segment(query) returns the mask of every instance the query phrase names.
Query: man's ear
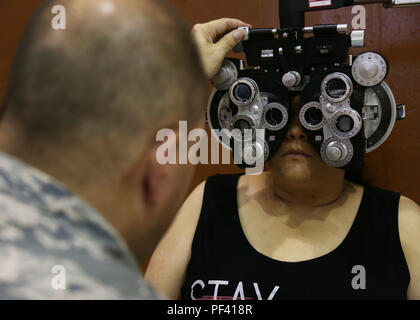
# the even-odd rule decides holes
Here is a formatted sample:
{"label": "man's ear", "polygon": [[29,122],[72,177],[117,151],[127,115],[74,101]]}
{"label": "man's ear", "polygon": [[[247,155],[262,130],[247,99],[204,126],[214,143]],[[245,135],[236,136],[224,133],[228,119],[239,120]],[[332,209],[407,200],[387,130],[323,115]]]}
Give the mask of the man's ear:
{"label": "man's ear", "polygon": [[[176,212],[184,199],[192,181],[195,170],[195,166],[179,159],[188,155],[186,154],[177,154],[182,151],[178,147],[180,141],[188,141],[188,134],[179,129],[175,130],[165,129],[160,130],[156,136],[156,140],[152,143],[148,149],[154,151],[147,153],[146,163],[144,167],[143,180],[143,196],[145,208],[150,215],[159,215],[163,211],[167,213],[168,218],[172,217],[171,211]],[[189,143],[187,142],[187,150],[189,150]]]}
{"label": "man's ear", "polygon": [[[148,156],[145,173],[144,172],[143,183],[144,197],[146,209],[151,213],[159,210],[160,204],[165,203],[172,195],[177,184],[177,170],[178,164],[176,164],[177,160],[177,147],[179,139],[178,132],[172,131],[172,133],[164,143],[155,142],[151,147],[152,152],[148,151]],[[167,160],[165,164],[163,160]]]}

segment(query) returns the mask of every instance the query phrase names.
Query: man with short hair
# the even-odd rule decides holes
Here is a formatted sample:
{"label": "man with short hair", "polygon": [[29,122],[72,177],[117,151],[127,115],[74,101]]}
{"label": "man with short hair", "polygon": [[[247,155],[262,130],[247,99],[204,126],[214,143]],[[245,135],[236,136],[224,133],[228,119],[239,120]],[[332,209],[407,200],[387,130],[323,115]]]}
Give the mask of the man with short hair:
{"label": "man with short hair", "polygon": [[[133,298],[155,299],[159,297],[144,281],[137,266],[148,257],[171,222],[185,195],[193,173],[189,165],[160,166],[156,160],[157,141],[156,134],[160,128],[177,129],[179,120],[188,120],[191,126],[201,125],[201,105],[204,101],[206,76],[221,64],[222,57],[244,36],[234,31],[215,44],[206,41],[199,43],[201,54],[218,52],[216,61],[203,59],[207,74],[203,70],[199,54],[188,29],[182,20],[165,2],[158,0],[64,0],[44,2],[33,17],[22,39],[11,73],[8,92],[3,107],[0,129],[0,299],[110,299]],[[51,9],[56,3],[66,7],[67,25],[65,31],[51,28]],[[244,24],[238,20],[224,19],[208,26],[214,37]],[[177,145],[179,132],[170,144]]]}

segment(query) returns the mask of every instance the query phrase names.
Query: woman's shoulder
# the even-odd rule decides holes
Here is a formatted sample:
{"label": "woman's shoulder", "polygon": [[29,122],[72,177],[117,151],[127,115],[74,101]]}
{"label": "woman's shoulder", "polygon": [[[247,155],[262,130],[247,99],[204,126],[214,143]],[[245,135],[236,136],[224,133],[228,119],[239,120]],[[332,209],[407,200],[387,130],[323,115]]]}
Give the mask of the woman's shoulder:
{"label": "woman's shoulder", "polygon": [[408,197],[401,195],[399,203],[398,221],[399,235],[400,241],[410,273],[410,284],[408,294],[409,299],[420,299],[420,249],[419,245],[420,241],[420,207],[416,202]]}
{"label": "woman's shoulder", "polygon": [[417,233],[419,229],[420,231],[420,208],[418,204],[413,200],[403,195],[400,196],[399,207],[399,213],[402,218],[407,220],[417,225]]}
{"label": "woman's shoulder", "polygon": [[400,220],[405,221],[409,221],[414,224],[418,225],[420,231],[420,208],[418,204],[412,199],[396,191],[391,188],[385,188],[377,186],[370,184],[361,184],[353,182],[346,180],[347,183],[355,189],[364,190],[367,188],[373,190],[383,198],[388,197],[393,195],[399,200],[398,207],[399,205],[398,211],[400,216]]}
{"label": "woman's shoulder", "polygon": [[400,241],[409,270],[411,279],[408,294],[409,299],[420,299],[420,248],[418,244],[420,243],[420,208],[417,202],[409,197],[389,188],[382,188],[368,184],[364,185],[355,183],[351,183],[354,187],[362,188],[366,187],[375,190],[384,196],[394,196],[398,201],[398,234]]}

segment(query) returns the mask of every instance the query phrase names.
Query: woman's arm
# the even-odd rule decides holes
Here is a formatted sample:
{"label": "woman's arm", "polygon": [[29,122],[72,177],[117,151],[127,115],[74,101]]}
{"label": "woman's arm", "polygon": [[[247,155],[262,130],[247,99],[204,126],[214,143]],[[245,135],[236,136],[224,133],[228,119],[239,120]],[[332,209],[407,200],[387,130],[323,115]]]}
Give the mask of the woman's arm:
{"label": "woman's arm", "polygon": [[179,299],[181,290],[185,277],[186,269],[190,259],[191,247],[196,228],[200,214],[203,198],[205,182],[202,182],[191,194],[184,203],[177,215],[173,223],[158,245],[151,259],[144,278],[156,289],[161,293],[170,299]]}
{"label": "woman's arm", "polygon": [[399,233],[402,246],[409,269],[411,279],[408,290],[408,299],[413,299],[417,300],[420,299],[420,207],[413,201],[401,195],[399,207]]}

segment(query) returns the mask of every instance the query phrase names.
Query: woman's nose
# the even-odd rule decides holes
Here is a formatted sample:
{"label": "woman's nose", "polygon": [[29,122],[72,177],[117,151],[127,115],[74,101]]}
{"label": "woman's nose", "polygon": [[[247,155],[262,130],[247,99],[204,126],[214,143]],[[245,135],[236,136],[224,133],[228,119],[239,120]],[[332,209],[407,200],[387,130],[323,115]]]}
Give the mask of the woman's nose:
{"label": "woman's nose", "polygon": [[304,129],[301,125],[299,119],[299,115],[297,111],[293,116],[290,124],[286,134],[286,138],[291,140],[292,139],[296,139],[307,140],[307,135],[304,130]]}

